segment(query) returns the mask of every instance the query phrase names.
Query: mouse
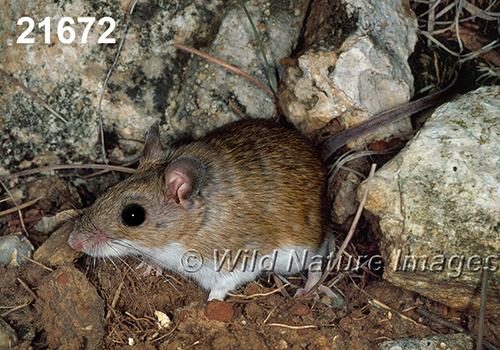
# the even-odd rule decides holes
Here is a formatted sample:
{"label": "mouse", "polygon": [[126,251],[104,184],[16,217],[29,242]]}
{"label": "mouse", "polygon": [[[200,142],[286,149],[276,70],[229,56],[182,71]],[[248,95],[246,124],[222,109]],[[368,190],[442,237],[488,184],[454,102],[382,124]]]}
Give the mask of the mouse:
{"label": "mouse", "polygon": [[136,172],[122,182],[110,188],[78,217],[69,238],[70,247],[94,257],[107,258],[135,256],[148,264],[173,271],[194,280],[209,293],[208,300],[223,300],[228,293],[270,271],[280,276],[285,276],[308,270],[309,277],[305,287],[298,290],[296,295],[304,295],[319,279],[326,256],[334,252],[334,239],[329,225],[326,195],[327,182],[326,169],[317,151],[302,134],[268,119],[244,119],[226,124],[195,140],[178,143],[164,148],[160,140],[159,123],[154,123],[147,132],[140,162]]}

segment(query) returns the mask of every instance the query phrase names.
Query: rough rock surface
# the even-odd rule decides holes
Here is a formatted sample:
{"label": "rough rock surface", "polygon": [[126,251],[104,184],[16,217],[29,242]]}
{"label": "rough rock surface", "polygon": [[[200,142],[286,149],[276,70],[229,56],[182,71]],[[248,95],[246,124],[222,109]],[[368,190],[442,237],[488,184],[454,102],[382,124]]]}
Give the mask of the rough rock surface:
{"label": "rough rock surface", "polygon": [[380,345],[381,350],[438,350],[444,349],[465,350],[470,350],[474,349],[474,343],[472,339],[469,335],[457,333],[459,334],[447,335],[441,335],[429,337],[422,339],[402,339],[394,341],[385,342]]}
{"label": "rough rock surface", "polygon": [[[0,84],[0,140],[3,159],[0,174],[5,174],[10,169],[62,163],[102,160],[99,140],[98,107],[103,83],[116,55],[132,2],[80,0],[70,2],[36,1],[12,2],[0,0],[0,67],[24,84],[69,122],[65,123],[46,110],[28,94],[1,75]],[[201,46],[212,38],[220,19],[223,0],[200,1],[192,0],[170,2],[153,0],[137,2],[118,62],[112,73],[102,104],[106,147],[112,161],[126,161],[137,157],[145,131],[156,120],[164,119],[165,111],[175,101],[184,67],[189,55],[172,47],[174,42]],[[71,44],[63,44],[56,34],[58,21],[65,15],[75,20],[79,17],[94,17],[97,21],[106,16],[113,18],[117,24],[109,38],[116,38],[116,44],[97,44],[104,31],[104,27],[94,24],[85,43],[81,42],[84,26],[81,22],[71,26],[77,35]],[[18,37],[27,29],[27,24],[15,25],[20,17],[31,17],[36,27],[28,36],[36,41],[32,44],[17,44]],[[47,17],[51,18],[51,44],[44,43],[45,32],[37,25]]]}
{"label": "rough rock surface", "polygon": [[[245,79],[228,70],[202,58],[194,57],[186,73],[182,89],[176,100],[175,106],[171,105],[166,114],[167,126],[171,130],[196,136],[200,136],[209,130],[240,118],[236,109],[246,117],[257,118],[271,118],[275,109],[274,98]],[[289,1],[270,2],[252,1],[246,2],[246,6],[259,33],[273,74],[282,70],[279,61],[291,55],[293,48],[297,43],[305,13],[303,6],[299,1],[287,0]],[[250,24],[241,5],[228,9],[220,24],[216,37],[206,51],[213,56],[241,69],[269,87],[266,67]]]}
{"label": "rough rock surface", "polygon": [[[346,1],[346,8],[342,5],[332,6],[327,0],[315,0],[311,6],[311,13],[305,25],[306,31],[319,33],[311,37],[305,44],[310,45],[284,72],[283,81],[284,85],[279,95],[281,108],[290,121],[307,134],[322,127],[332,119],[336,118],[344,128],[350,127],[378,113],[407,102],[413,90],[413,79],[407,62],[416,42],[416,19],[406,3],[397,0],[385,1]],[[406,119],[387,127],[367,137],[371,140],[408,130],[412,127]],[[364,144],[367,138],[363,138],[352,145]],[[346,13],[343,17],[338,13],[342,11]],[[326,26],[331,31],[325,31]]]}
{"label": "rough rock surface", "polygon": [[41,312],[42,322],[48,335],[48,341],[51,348],[80,349],[95,349],[102,348],[104,333],[104,303],[93,285],[88,281],[84,275],[73,266],[61,266],[59,269],[50,274],[39,287],[37,305]]}
{"label": "rough rock surface", "polygon": [[[393,283],[460,310],[478,311],[482,270],[488,270],[490,291],[488,296],[487,311],[491,314],[500,314],[498,288],[499,284],[500,242],[500,125],[500,86],[481,88],[439,108],[405,149],[377,172],[369,192],[366,208],[380,217],[380,227],[384,236],[380,247],[385,263],[384,277]],[[364,186],[357,192],[361,197]]]}
{"label": "rough rock surface", "polygon": [[[156,119],[163,127],[162,134],[170,140],[186,135],[197,136],[212,128],[240,117],[229,105],[230,101],[246,115],[256,118],[272,117],[275,101],[259,88],[227,70],[201,58],[190,59],[190,54],[172,47],[172,43],[180,43],[200,49],[242,69],[267,85],[266,71],[251,28],[242,8],[237,3],[220,0],[188,1],[139,1],[135,7],[119,58],[110,78],[102,104],[105,145],[111,162],[127,162],[138,158],[145,132]],[[99,102],[104,81],[116,54],[132,2],[78,0],[70,2],[28,1],[18,4],[0,0],[0,67],[24,84],[69,122],[63,122],[5,77],[0,77],[0,135],[3,159],[0,175],[12,169],[64,163],[102,161],[99,125]],[[307,2],[291,0],[275,2],[251,1],[246,3],[259,32],[273,71],[279,69],[279,60],[290,55],[299,35]],[[84,24],[78,23],[71,26],[77,35],[71,44],[63,44],[56,34],[58,21],[66,15],[76,21],[78,17],[94,17],[97,21],[108,15],[117,22],[110,38],[116,38],[116,44],[97,44],[104,27],[94,24],[85,43],[81,43]],[[32,44],[18,44],[17,40],[27,27],[27,23],[17,26],[17,20],[22,17],[31,17],[36,27],[28,36],[36,41]],[[52,32],[50,44],[44,43],[45,33],[37,24],[50,16]]]}

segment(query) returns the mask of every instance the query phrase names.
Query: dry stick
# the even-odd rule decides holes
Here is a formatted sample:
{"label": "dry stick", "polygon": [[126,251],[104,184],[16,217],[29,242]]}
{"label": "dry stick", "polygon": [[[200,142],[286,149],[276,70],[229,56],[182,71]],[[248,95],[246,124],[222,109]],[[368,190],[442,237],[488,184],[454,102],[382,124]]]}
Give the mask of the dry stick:
{"label": "dry stick", "polygon": [[10,75],[2,69],[0,69],[0,73],[1,73],[6,77],[9,79],[14,83],[20,87],[39,102],[44,107],[61,120],[65,123],[67,124],[69,122],[66,120],[56,112],[47,104],[39,98],[36,94],[26,87],[26,86]]}
{"label": "dry stick", "polygon": [[333,262],[323,274],[316,284],[307,292],[304,298],[309,296],[315,292],[321,285],[326,279],[330,272],[332,272],[348,244],[353,236],[356,227],[362,213],[367,196],[370,185],[377,165],[373,163],[369,174],[365,190],[354,219],[351,225],[349,232],[342,245],[339,249]]}
{"label": "dry stick", "polygon": [[19,207],[9,209],[4,211],[0,212],[0,217],[25,208],[30,206],[36,203],[39,199],[35,199],[30,201],[18,206]]}
{"label": "dry stick", "polygon": [[14,307],[8,311],[7,311],[4,313],[0,314],[0,317],[4,317],[13,312],[25,307],[29,306],[31,304],[31,300],[30,302]]}
{"label": "dry stick", "polygon": [[135,7],[137,0],[135,0],[131,7],[127,21],[124,29],[122,38],[118,47],[116,56],[114,62],[109,70],[104,82],[99,102],[99,122],[100,128],[101,144],[103,155],[104,164],[108,164],[105,146],[104,137],[103,121],[102,112],[102,104],[104,93],[113,70],[116,65],[119,58],[120,54],[125,38],[128,27],[130,23],[131,17]]}
{"label": "dry stick", "polygon": [[39,262],[29,258],[24,255],[21,256],[28,261],[30,261],[30,262],[35,264],[51,272],[55,271],[54,270],[44,265]]}
{"label": "dry stick", "polygon": [[248,80],[262,89],[267,93],[274,99],[275,97],[271,90],[254,78],[240,69],[231,65],[208,54],[207,54],[183,44],[175,43],[171,45],[176,48],[184,50],[190,52],[219,65],[229,70],[234,73],[243,77]]}
{"label": "dry stick", "polygon": [[77,169],[103,169],[113,171],[118,171],[126,173],[134,173],[135,169],[130,168],[121,166],[116,166],[101,164],[88,164],[86,165],[60,165],[41,167],[33,169],[29,169],[25,170],[12,174],[0,176],[0,181],[2,180],[20,177],[34,174],[46,171],[54,170]]}
{"label": "dry stick", "polygon": [[17,278],[18,282],[24,287],[26,291],[32,295],[34,301],[38,299],[37,296],[29,287],[24,281],[19,278]]}
{"label": "dry stick", "polygon": [[[113,298],[110,308],[115,308],[121,294],[121,292],[124,286],[124,281],[122,281],[118,287]],[[105,318],[106,323],[109,319],[111,315],[111,311],[109,309],[108,312]]]}
{"label": "dry stick", "polygon": [[262,325],[265,324],[266,324],[266,323],[269,319],[275,310],[276,310],[279,305],[279,303],[277,303],[274,307],[269,313],[262,323]]}
{"label": "dry stick", "polygon": [[405,315],[401,312],[392,308],[387,305],[376,299],[356,284],[352,279],[354,287],[367,296],[368,300],[368,304],[366,305],[377,306],[375,307],[381,308],[399,315],[401,318],[410,322],[417,326],[419,326],[430,330],[431,331],[436,332],[431,328],[425,325],[420,323]]}
{"label": "dry stick", "polygon": [[281,327],[291,329],[298,330],[303,329],[318,328],[317,326],[313,325],[296,326],[292,326],[284,324],[270,323],[272,324],[266,324],[269,326]]}
{"label": "dry stick", "polygon": [[177,322],[173,328],[169,333],[165,334],[162,336],[155,339],[151,340],[153,342],[157,342],[167,337],[173,333],[177,328],[180,323],[181,322]]}

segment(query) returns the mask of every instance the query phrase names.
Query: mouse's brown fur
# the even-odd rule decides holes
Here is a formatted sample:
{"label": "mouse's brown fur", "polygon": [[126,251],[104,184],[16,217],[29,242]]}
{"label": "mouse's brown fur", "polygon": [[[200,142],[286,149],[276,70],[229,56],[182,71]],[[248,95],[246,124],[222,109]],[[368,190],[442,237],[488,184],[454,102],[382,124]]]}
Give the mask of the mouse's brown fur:
{"label": "mouse's brown fur", "polygon": [[[316,251],[325,240],[327,229],[325,201],[326,181],[326,171],[314,148],[298,132],[287,129],[272,121],[262,119],[233,122],[217,129],[196,141],[184,144],[164,152],[159,141],[158,131],[150,130],[139,169],[131,177],[109,190],[88,209],[77,223],[70,242],[76,248],[95,256],[93,237],[103,235],[103,240],[125,242],[131,250],[130,254],[140,254],[142,248],[161,247],[172,242],[181,243],[184,248],[196,250],[209,259],[214,256],[214,249],[221,251],[228,249],[234,252],[240,249],[258,250],[263,254],[268,254],[278,247],[299,247]],[[187,186],[188,194],[182,194],[182,188],[170,187],[166,179],[172,165],[177,159],[186,160],[194,175],[201,178],[199,185]],[[123,209],[134,203],[145,207],[146,216],[143,224],[132,227],[125,225],[121,217]],[[119,251],[116,255],[123,255],[121,248],[113,248]]]}

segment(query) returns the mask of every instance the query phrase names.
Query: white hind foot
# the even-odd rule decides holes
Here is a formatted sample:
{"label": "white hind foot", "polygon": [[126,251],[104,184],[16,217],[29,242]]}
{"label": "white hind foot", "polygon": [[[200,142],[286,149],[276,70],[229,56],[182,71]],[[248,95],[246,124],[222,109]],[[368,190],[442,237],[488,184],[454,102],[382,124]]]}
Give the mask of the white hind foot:
{"label": "white hind foot", "polygon": [[151,262],[142,261],[135,269],[136,270],[146,267],[145,271],[143,272],[143,276],[146,277],[150,276],[152,271],[155,271],[157,276],[161,276],[163,271],[162,267],[159,266]]}

